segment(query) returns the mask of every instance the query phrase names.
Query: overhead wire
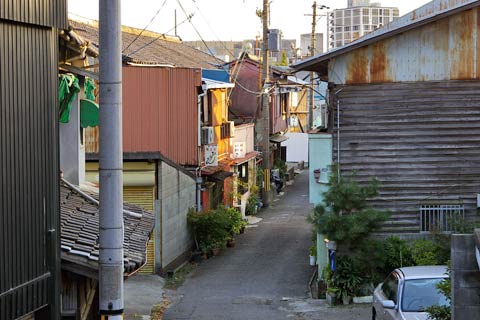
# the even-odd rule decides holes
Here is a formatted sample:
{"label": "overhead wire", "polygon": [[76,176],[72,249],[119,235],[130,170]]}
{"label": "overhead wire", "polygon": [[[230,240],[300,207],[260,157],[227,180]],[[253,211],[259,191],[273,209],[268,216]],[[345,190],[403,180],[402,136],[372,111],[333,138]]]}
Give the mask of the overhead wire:
{"label": "overhead wire", "polygon": [[[170,29],[167,32],[159,34],[159,36],[158,36],[152,40],[141,47],[134,51],[129,53],[129,55],[133,55],[133,54],[137,53],[147,47],[161,38],[165,36],[165,34],[167,34],[174,29],[176,28],[174,27]],[[194,15],[192,14],[184,20],[180,22],[177,26],[182,24],[188,21]]]}
{"label": "overhead wire", "polygon": [[[249,93],[259,96],[263,94],[264,93],[260,92],[253,91],[247,88],[239,82],[238,81],[238,77],[239,71],[237,75],[233,80],[233,84],[234,83],[239,86],[242,89]],[[189,21],[193,28],[208,51],[209,54],[214,55],[213,52],[208,45],[198,30],[190,19]],[[195,0],[192,0],[197,10],[197,11],[200,15],[206,22],[208,26],[217,38],[218,40],[218,37],[213,30],[213,29],[203,15]],[[180,0],[176,0],[182,10],[186,16],[188,15]],[[233,56],[233,54],[226,46],[223,41],[219,41],[226,50],[228,52]],[[230,73],[225,66],[224,64],[222,67],[229,75]],[[244,55],[243,58],[240,63],[243,64],[244,59]]]}
{"label": "overhead wire", "polygon": [[166,4],[167,0],[164,0],[164,1],[160,7],[150,21],[143,29],[140,33],[136,35],[136,36],[127,46],[127,47],[122,50],[122,53],[126,51],[143,33],[150,25],[155,19]]}

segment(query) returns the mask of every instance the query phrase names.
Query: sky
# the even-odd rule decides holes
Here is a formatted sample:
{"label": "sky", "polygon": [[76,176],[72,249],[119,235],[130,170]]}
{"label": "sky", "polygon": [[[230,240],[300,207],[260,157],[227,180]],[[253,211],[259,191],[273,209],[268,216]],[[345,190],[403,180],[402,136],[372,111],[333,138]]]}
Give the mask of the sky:
{"label": "sky", "polygon": [[[262,34],[262,26],[260,18],[256,14],[256,8],[263,8],[263,0],[122,0],[122,24],[142,29],[153,19],[147,30],[174,35],[175,15],[176,9],[177,23],[177,34],[183,41],[197,40],[201,37],[205,40],[221,41],[254,39]],[[284,39],[296,39],[299,46],[299,34],[310,33],[312,28],[312,17],[305,14],[312,14],[312,8],[313,0],[271,0],[270,11],[270,28],[282,30]],[[98,20],[98,0],[68,0],[68,10],[71,18],[81,17]],[[431,0],[375,0],[387,7],[398,7],[401,16],[427,3]],[[347,7],[347,0],[318,0],[316,5],[328,5],[331,9]],[[326,17],[320,15],[317,21],[317,31],[326,33]],[[186,20],[186,16],[192,14],[191,24]],[[318,15],[326,14],[326,10],[317,10]]]}

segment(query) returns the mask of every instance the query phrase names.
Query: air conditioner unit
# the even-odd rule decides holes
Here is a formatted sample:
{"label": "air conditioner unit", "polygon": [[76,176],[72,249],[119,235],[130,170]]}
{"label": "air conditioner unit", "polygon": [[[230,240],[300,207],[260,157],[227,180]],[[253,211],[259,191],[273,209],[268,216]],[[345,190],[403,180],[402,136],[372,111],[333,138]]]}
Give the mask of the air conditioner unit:
{"label": "air conditioner unit", "polygon": [[214,142],[214,128],[212,127],[202,127],[202,134],[201,141],[203,145],[213,144]]}

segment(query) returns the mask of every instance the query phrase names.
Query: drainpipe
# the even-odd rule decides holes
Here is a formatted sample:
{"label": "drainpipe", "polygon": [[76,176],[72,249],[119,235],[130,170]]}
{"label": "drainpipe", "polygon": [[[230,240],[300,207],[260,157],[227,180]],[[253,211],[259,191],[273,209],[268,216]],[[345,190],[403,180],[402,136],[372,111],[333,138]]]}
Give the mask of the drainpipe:
{"label": "drainpipe", "polygon": [[337,97],[337,177],[339,183],[340,177],[340,99],[338,98],[338,94],[344,89],[342,88],[341,88],[335,92],[335,94]]}
{"label": "drainpipe", "polygon": [[197,211],[202,211],[201,198],[201,187],[203,180],[201,176],[201,165],[202,161],[201,156],[202,155],[201,148],[201,117],[202,99],[207,93],[207,89],[205,84],[202,84],[202,93],[198,94],[197,99],[197,108],[198,106],[197,115],[198,130],[197,133],[197,148],[198,162],[198,166],[195,171],[196,171],[196,193]]}

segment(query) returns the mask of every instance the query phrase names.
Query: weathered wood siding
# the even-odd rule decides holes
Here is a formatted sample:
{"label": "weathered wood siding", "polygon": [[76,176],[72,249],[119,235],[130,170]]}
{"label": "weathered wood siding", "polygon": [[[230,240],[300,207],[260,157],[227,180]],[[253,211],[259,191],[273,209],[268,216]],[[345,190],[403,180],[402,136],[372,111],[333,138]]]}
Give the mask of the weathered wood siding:
{"label": "weathered wood siding", "polygon": [[[337,145],[338,141],[337,122],[337,100],[340,105],[340,159],[342,176],[355,170],[359,181],[365,182],[374,177],[381,181],[380,195],[370,203],[378,208],[391,210],[393,214],[391,222],[386,230],[398,232],[419,232],[419,205],[433,203],[464,203],[466,216],[470,219],[476,215],[476,197],[480,190],[480,81],[447,81],[441,82],[391,83],[387,84],[338,86],[331,89],[331,108],[333,141],[334,160],[337,161]],[[343,90],[334,95],[341,87]]]}

